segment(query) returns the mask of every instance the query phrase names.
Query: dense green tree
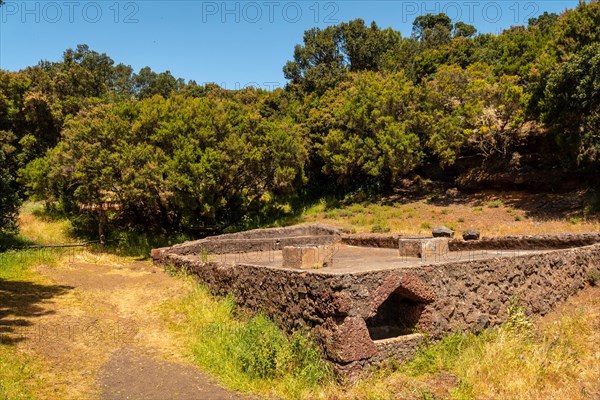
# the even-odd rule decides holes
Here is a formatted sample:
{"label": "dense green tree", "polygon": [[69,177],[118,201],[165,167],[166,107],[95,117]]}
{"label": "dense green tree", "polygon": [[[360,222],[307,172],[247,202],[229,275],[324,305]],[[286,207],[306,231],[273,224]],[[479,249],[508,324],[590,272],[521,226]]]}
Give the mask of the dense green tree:
{"label": "dense green tree", "polygon": [[0,234],[14,233],[16,226],[16,218],[20,204],[20,200],[14,185],[14,178],[11,174],[7,160],[10,154],[14,149],[9,143],[15,138],[10,132],[0,131]]}
{"label": "dense green tree", "polygon": [[556,137],[559,144],[565,151],[561,153],[565,161],[571,165],[578,163],[585,165],[591,163],[596,165],[600,159],[600,42],[586,46],[567,62],[562,65],[550,76],[546,91],[543,120],[550,128]]}
{"label": "dense green tree", "polygon": [[458,66],[444,66],[424,84],[423,90],[422,111],[420,119],[427,146],[433,155],[437,156],[443,165],[452,164],[462,152],[479,154],[485,158],[497,155],[507,155],[511,146],[519,141],[519,129],[523,122],[523,109],[526,99],[523,89],[518,85],[516,77],[506,76],[496,77],[491,66],[483,64],[474,64],[465,69]]}
{"label": "dense green tree", "polygon": [[423,43],[428,46],[439,46],[449,42],[451,38],[451,34],[454,28],[451,20],[445,13],[440,13],[438,14],[427,14],[416,17],[413,23],[412,31],[414,36]]}
{"label": "dense green tree", "polygon": [[385,55],[396,47],[399,43],[401,38],[399,33],[390,29],[381,30],[374,22],[368,28],[363,20],[357,19],[350,22],[328,27],[324,29],[314,28],[304,32],[304,45],[296,45],[294,52],[294,60],[287,63],[283,69],[285,77],[293,83],[302,84],[307,93],[315,91],[320,94],[345,79],[349,71],[376,71],[381,69],[385,60]]}
{"label": "dense green tree", "polygon": [[558,19],[556,28],[553,32],[556,37],[556,47],[563,61],[571,57],[571,55],[586,46],[591,44],[600,42],[600,4],[599,0],[592,0],[588,1],[580,1],[577,7],[573,10],[566,10]]}
{"label": "dense green tree", "polygon": [[138,73],[133,75],[134,91],[139,99],[149,98],[155,95],[160,95],[165,98],[166,98],[180,90],[184,83],[182,79],[177,79],[168,71],[158,73],[154,72],[148,67],[144,67]]}
{"label": "dense green tree", "polygon": [[323,134],[322,141],[318,146],[318,152],[324,163],[324,173],[336,176],[341,183],[357,182],[362,178],[379,181],[386,185],[392,185],[398,177],[411,171],[418,165],[422,155],[418,137],[411,129],[411,122],[414,113],[413,104],[414,87],[402,72],[394,74],[385,74],[373,72],[352,75],[352,80],[326,92],[320,102],[323,106],[311,116],[311,122],[319,126]]}
{"label": "dense green tree", "polygon": [[473,25],[467,24],[463,22],[460,21],[455,24],[454,23],[453,32],[453,36],[456,37],[470,38],[474,36],[476,34],[477,30]]}
{"label": "dense green tree", "polygon": [[[428,174],[427,169],[438,164],[447,174],[462,168],[482,168],[503,163],[514,151],[537,152],[532,143],[558,143],[566,171],[598,168],[599,102],[600,2],[592,0],[558,15],[546,13],[529,20],[528,26],[515,26],[498,34],[477,34],[475,27],[459,21],[454,23],[444,14],[417,16],[411,37],[404,38],[392,28],[383,29],[359,19],[320,29],[308,29],[283,70],[291,85],[269,93],[256,89],[227,90],[214,84],[200,85],[174,77],[169,71],[158,73],[145,66],[138,73],[83,44],[65,51],[59,62],[45,61],[19,72],[0,71],[0,134],[3,144],[0,167],[0,213],[11,221],[23,187],[74,216],[79,213],[79,204],[116,201],[124,207],[111,218],[122,227],[144,226],[154,230],[214,225],[224,226],[264,213],[285,209],[290,196],[303,195],[314,187],[345,190],[363,185],[392,186],[401,177],[414,172]],[[555,154],[539,154],[528,158],[542,160],[555,158]]]}
{"label": "dense green tree", "polygon": [[[266,204],[276,202],[303,180],[303,166],[306,153],[296,126],[290,120],[263,118],[255,110],[265,95],[250,90],[237,94],[238,100],[216,97],[194,98],[174,95],[168,99],[157,96],[142,101],[114,106],[102,105],[86,111],[66,123],[62,141],[49,153],[44,161],[37,161],[28,167],[29,186],[65,203],[65,209],[70,204],[116,202],[123,206],[115,222],[131,226],[141,226],[155,230],[175,230],[198,225],[217,225],[224,227],[258,211]],[[38,169],[47,170],[45,176],[35,175]]]}

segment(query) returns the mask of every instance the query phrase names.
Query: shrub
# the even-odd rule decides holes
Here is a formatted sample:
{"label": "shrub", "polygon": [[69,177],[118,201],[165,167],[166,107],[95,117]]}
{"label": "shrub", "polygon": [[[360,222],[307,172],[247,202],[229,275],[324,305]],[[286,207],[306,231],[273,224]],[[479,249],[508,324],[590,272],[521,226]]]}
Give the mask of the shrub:
{"label": "shrub", "polygon": [[374,233],[386,233],[391,231],[391,227],[390,229],[385,223],[378,223],[374,225],[373,225],[371,229],[371,232]]}
{"label": "shrub", "polygon": [[496,200],[490,201],[485,205],[490,208],[498,208],[503,204],[502,200],[498,199],[494,199]]}
{"label": "shrub", "polygon": [[588,281],[591,286],[596,286],[600,280],[600,271],[593,271],[589,274]]}

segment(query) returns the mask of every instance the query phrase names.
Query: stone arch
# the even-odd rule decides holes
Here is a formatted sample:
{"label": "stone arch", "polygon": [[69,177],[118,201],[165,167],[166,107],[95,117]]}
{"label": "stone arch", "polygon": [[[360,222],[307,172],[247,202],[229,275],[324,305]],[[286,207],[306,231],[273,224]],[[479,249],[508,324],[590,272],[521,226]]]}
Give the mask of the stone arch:
{"label": "stone arch", "polygon": [[435,296],[431,288],[413,275],[406,272],[406,274],[393,274],[388,276],[372,297],[369,312],[365,319],[366,325],[372,340],[390,339],[414,333],[424,321],[428,314],[424,312],[428,304],[435,300]]}

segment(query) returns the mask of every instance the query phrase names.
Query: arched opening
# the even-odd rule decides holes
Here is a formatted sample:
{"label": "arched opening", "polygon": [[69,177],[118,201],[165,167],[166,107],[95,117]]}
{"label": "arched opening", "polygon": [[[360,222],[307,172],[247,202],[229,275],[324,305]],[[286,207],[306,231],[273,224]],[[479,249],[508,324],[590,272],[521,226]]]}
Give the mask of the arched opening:
{"label": "arched opening", "polygon": [[426,304],[424,302],[415,300],[397,290],[390,295],[381,305],[378,309],[375,315],[365,320],[370,336],[372,340],[379,340],[393,338],[400,336],[413,334],[422,314]]}

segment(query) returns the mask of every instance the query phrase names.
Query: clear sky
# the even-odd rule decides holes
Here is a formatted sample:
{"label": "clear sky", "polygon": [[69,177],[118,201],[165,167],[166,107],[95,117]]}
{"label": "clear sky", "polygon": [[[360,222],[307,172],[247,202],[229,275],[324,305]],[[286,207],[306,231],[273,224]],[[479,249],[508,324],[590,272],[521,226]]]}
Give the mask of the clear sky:
{"label": "clear sky", "polygon": [[130,64],[136,71],[147,65],[157,72],[170,70],[174,76],[195,80],[199,83],[214,82],[230,89],[251,85],[268,89],[277,86],[283,87],[286,83],[282,73],[283,65],[292,58],[294,45],[302,42],[303,31],[315,27],[323,27],[361,17],[368,23],[374,20],[382,28],[391,27],[401,32],[403,36],[409,36],[413,19],[422,14],[444,12],[454,20],[473,24],[481,32],[499,32],[513,25],[524,25],[530,17],[537,16],[545,11],[557,13],[577,5],[577,0],[514,1],[472,1],[369,1],[365,0],[323,1],[280,1],[276,0],[240,1],[172,1],[150,0],[128,1],[107,0],[85,1],[68,0],[64,1],[6,0],[4,6],[0,7],[0,69],[16,70],[36,64],[41,60],[59,61],[65,48],[73,48],[78,44],[88,44],[93,50],[106,53],[118,63]]}

